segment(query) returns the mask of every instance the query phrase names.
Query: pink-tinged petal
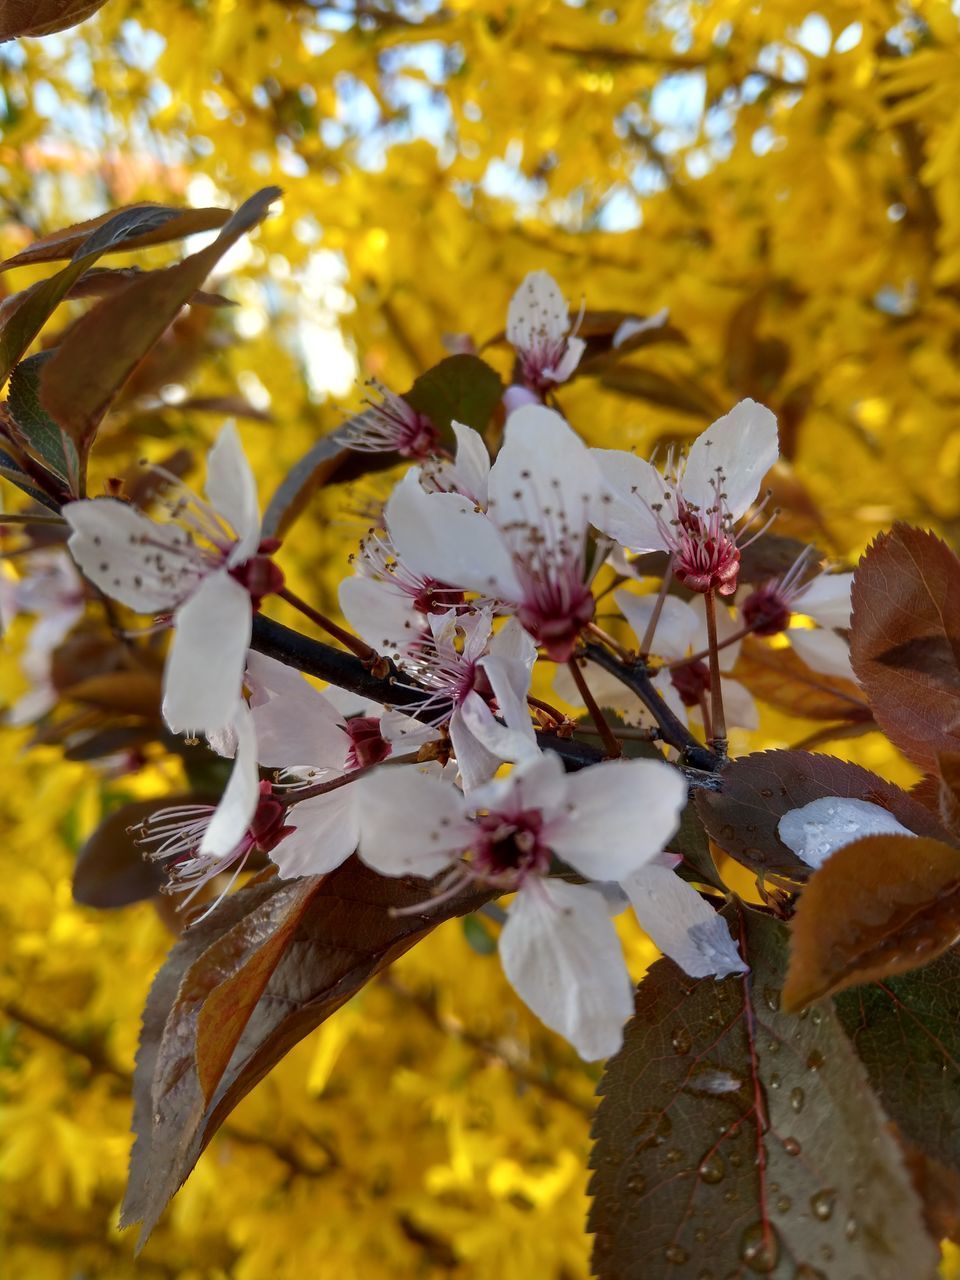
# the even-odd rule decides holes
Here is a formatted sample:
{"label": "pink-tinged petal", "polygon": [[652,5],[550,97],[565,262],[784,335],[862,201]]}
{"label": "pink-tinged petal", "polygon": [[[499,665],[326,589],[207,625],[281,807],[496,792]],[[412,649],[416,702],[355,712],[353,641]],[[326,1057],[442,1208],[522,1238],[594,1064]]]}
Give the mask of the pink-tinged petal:
{"label": "pink-tinged petal", "polygon": [[170,611],[195,589],[204,572],[198,553],[187,533],[177,526],[161,524],[148,518],[128,504],[109,498],[68,502],[61,510],[72,531],[67,546],[85,576],[111,598],[138,612],[151,614]]}
{"label": "pink-tinged petal", "polygon": [[721,491],[726,495],[726,506],[734,520],[739,519],[757,498],[764,477],[777,460],[779,451],[776,417],[767,407],[745,398],[703,432],[693,443],[682,475],[681,488],[684,499],[690,504],[705,510],[716,505],[715,483],[719,471],[722,475]]}
{"label": "pink-tinged petal", "polygon": [[853,572],[831,574],[823,573],[818,575],[795,597],[792,606],[795,611],[811,617],[823,627],[848,629],[851,624],[851,593]]}
{"label": "pink-tinged petal", "polygon": [[520,408],[529,405],[542,404],[542,399],[536,392],[525,386],[513,384],[505,390],[502,399],[504,410],[507,417]]}
{"label": "pink-tinged petal", "polygon": [[285,825],[293,827],[268,854],[282,878],[324,874],[335,869],[356,850],[359,835],[356,782],[323,795],[310,798],[293,805],[285,816]]}
{"label": "pink-tinged petal", "polygon": [[342,580],[339,587],[339,601],[342,612],[352,630],[380,653],[392,657],[405,654],[409,648],[426,633],[426,620],[423,614],[416,610],[409,596],[393,590],[388,586],[374,579],[359,575]]}
{"label": "pink-tinged petal", "polygon": [[[699,628],[699,620],[690,605],[676,597],[668,595],[664,598],[653,639],[652,652],[669,661],[685,657],[693,647]],[[639,641],[643,639],[657,605],[657,594],[638,595],[629,591],[621,590],[614,593],[614,598],[623,615]]]}
{"label": "pink-tinged petal", "polygon": [[632,874],[622,884],[630,899],[640,925],[660,951],[674,961],[690,976],[696,978],[714,977],[720,979],[749,970],[741,958],[725,921],[703,898],[697,891],[666,866],[651,864]]}
{"label": "pink-tinged petal", "polygon": [[420,484],[417,469],[413,467],[396,486],[386,506],[385,518],[399,556],[416,573],[433,578],[450,586],[476,591],[511,602],[520,601],[522,592],[508,549],[495,525],[467,499],[457,494],[426,494]]}
{"label": "pink-tinged petal", "polygon": [[511,541],[511,525],[526,530],[532,525],[539,526],[548,546],[581,538],[588,523],[598,519],[603,485],[599,469],[591,452],[560,414],[542,405],[530,405],[518,409],[507,419],[503,445],[490,473],[488,513]]}
{"label": "pink-tinged petal", "polygon": [[590,767],[568,777],[564,811],[551,822],[544,835],[554,853],[590,879],[619,881],[654,858],[676,831],[687,799],[687,786],[680,772],[668,764],[650,760],[617,760]]}
{"label": "pink-tinged petal", "polygon": [[612,346],[616,351],[633,338],[647,332],[664,327],[669,319],[669,311],[666,307],[645,318],[633,317],[623,320],[614,333],[612,340]]}
{"label": "pink-tinged petal", "polygon": [[562,383],[569,379],[577,368],[586,349],[586,343],[578,337],[572,336],[566,340],[563,353],[559,361],[543,370],[543,376],[557,383]]}
{"label": "pink-tinged petal", "polygon": [[916,834],[905,827],[886,809],[869,801],[842,797],[821,797],[801,807],[788,811],[778,822],[778,833],[784,844],[812,868],[818,869],[834,852],[848,844],[867,836],[888,834],[911,835]]}
{"label": "pink-tinged petal", "polygon": [[464,792],[468,794],[490,780],[507,757],[499,754],[493,745],[497,742],[496,729],[500,728],[505,735],[510,733],[502,726],[497,726],[492,714],[478,694],[472,692],[450,718],[449,728],[450,739],[456,759]]}
{"label": "pink-tinged petal", "polygon": [[464,797],[453,785],[438,778],[425,775],[415,767],[387,766],[361,778],[356,782],[360,825],[359,855],[368,865],[382,874],[396,876],[411,874],[429,877],[440,871],[470,847],[473,827],[465,818]]}
{"label": "pink-tinged petal", "polygon": [[226,857],[234,851],[246,834],[257,810],[259,795],[259,777],[257,765],[257,740],[252,720],[244,704],[239,703],[233,723],[236,745],[233,769],[227,785],[205,832],[198,852],[202,856]]}
{"label": "pink-tinged petal", "polygon": [[168,654],[164,678],[163,716],[168,726],[175,733],[215,733],[232,720],[241,695],[245,665],[252,627],[252,607],[249,593],[223,570],[209,574],[196,592],[176,613],[174,634]]}
{"label": "pink-tinged petal", "polygon": [[570,885],[560,880],[529,880],[511,906],[498,943],[504,973],[521,998],[544,1024],[568,1040],[585,1060],[594,1061],[615,1053],[622,1043],[622,1027],[633,1011],[632,986],[625,966],[622,949],[602,895],[590,887]]}
{"label": "pink-tinged petal", "polygon": [[260,520],[256,482],[243,450],[236,427],[232,422],[226,422],[208,455],[207,466],[206,491],[212,505],[220,516],[224,518],[236,535],[237,543],[230,553],[229,562],[231,566],[241,563],[255,552],[260,540]]}
{"label": "pink-tinged petal", "polygon": [[827,675],[855,681],[856,677],[851,664],[849,646],[846,640],[833,630],[792,628],[785,632],[794,650],[806,665],[814,671]]}
{"label": "pink-tinged petal", "polygon": [[[607,499],[601,506],[595,520],[597,527],[630,551],[645,552],[665,550],[667,545],[656,518],[656,508],[667,504],[671,488],[659,471],[648,462],[631,453],[618,450],[592,449],[593,454],[606,487]],[[664,518],[669,522],[672,511],[664,509]]]}
{"label": "pink-tinged petal", "polygon": [[521,352],[527,352],[560,343],[570,328],[568,306],[559,287],[547,271],[540,270],[528,273],[509,303],[506,330],[507,339],[514,348]]}

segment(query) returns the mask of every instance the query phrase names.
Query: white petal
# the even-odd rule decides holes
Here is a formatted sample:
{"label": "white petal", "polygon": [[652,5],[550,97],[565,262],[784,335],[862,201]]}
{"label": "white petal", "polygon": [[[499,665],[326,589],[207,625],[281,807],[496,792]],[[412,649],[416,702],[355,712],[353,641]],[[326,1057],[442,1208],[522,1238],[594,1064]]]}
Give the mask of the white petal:
{"label": "white petal", "polygon": [[397,485],[386,505],[385,518],[399,556],[414,572],[431,577],[447,585],[481,592],[512,602],[521,600],[522,592],[508,549],[495,525],[468,500],[457,494],[426,494],[420,485],[416,468],[412,468]]}
{"label": "white petal", "polygon": [[225,857],[231,853],[244,837],[256,812],[259,796],[259,776],[257,766],[257,743],[253,722],[242,701],[238,706],[233,723],[236,742],[235,762],[226,787],[203,837],[199,850],[199,854]]}
{"label": "white petal", "polygon": [[654,508],[664,503],[670,487],[658,470],[645,460],[625,451],[593,449],[592,453],[598,465],[608,496],[595,517],[596,527],[633,552],[663,551],[667,545],[655,519]]}
{"label": "white petal", "polygon": [[489,453],[481,435],[471,427],[453,420],[451,426],[458,442],[452,473],[457,490],[462,494],[485,508],[487,500],[487,483],[491,465]]}
{"label": "white petal", "polygon": [[281,877],[290,878],[299,876],[324,874],[336,868],[356,849],[359,835],[356,782],[323,795],[313,797],[293,805],[286,815],[286,825],[295,827],[270,852],[269,856],[277,867]]}
{"label": "white petal", "polygon": [[164,680],[163,716],[173,732],[214,733],[231,721],[241,696],[243,677],[252,628],[252,607],[249,593],[225,571],[216,571],[207,577],[193,596],[176,612],[174,633],[167,659]]}
{"label": "white petal", "polygon": [[816,869],[836,850],[865,836],[889,834],[914,835],[888,811],[875,803],[853,798],[823,797],[782,815],[778,825],[779,838],[801,859]]}
{"label": "white petal", "polygon": [[552,752],[538,753],[520,761],[507,777],[495,779],[471,794],[471,808],[485,808],[504,814],[539,809],[547,818],[560,810],[565,801],[568,780],[561,758]]}
{"label": "white petal", "polygon": [[569,379],[577,367],[586,349],[586,343],[578,337],[572,336],[567,338],[561,358],[554,366],[542,369],[543,376],[559,384]]}
{"label": "white petal", "polygon": [[786,633],[794,650],[806,665],[813,671],[854,681],[856,677],[851,664],[849,646],[846,640],[835,631],[821,628],[815,629],[791,628]]}
{"label": "white petal", "polygon": [[260,540],[260,522],[256,482],[243,450],[235,425],[227,421],[208,455],[206,491],[212,505],[234,531],[238,540],[230,555],[229,562],[231,566],[241,563],[255,552]]}
{"label": "white petal", "polygon": [[260,764],[272,768],[288,768],[303,767],[340,770],[344,768],[350,746],[350,740],[337,715],[320,694],[301,681],[303,691],[298,699],[279,694],[253,708],[252,713],[257,732]]}
{"label": "white petal", "polygon": [[759,728],[759,714],[756,701],[747,689],[738,682],[730,679],[721,679],[721,687],[726,723],[752,732]]}
{"label": "white petal", "polygon": [[380,713],[380,732],[385,741],[393,745],[399,753],[411,751],[429,742],[438,740],[440,734],[437,729],[398,710],[386,710],[371,703],[371,707],[375,708],[370,714]]}
{"label": "white petal", "polygon": [[[690,605],[676,597],[668,595],[664,598],[654,637],[652,652],[669,661],[685,657],[692,648],[699,631],[699,619]],[[625,589],[614,592],[614,599],[639,641],[642,641],[657,603],[657,594],[638,595]]]}
{"label": "white petal", "polygon": [[622,1027],[633,1011],[633,994],[620,943],[601,894],[588,887],[538,879],[530,881],[514,899],[498,943],[503,970],[516,991],[541,1021],[567,1039],[585,1060],[592,1061],[614,1054],[622,1043]]}
{"label": "white petal", "polygon": [[109,498],[67,502],[61,512],[73,531],[68,542],[70,552],[83,573],[107,595],[134,610],[144,613],[169,612],[194,590],[203,573],[197,562],[197,553],[187,533],[176,525],[161,524],[148,518],[128,504]]}
{"label": "white petal", "polygon": [[686,783],[678,770],[667,764],[651,760],[617,760],[586,768],[568,777],[564,811],[544,828],[544,837],[557,855],[590,879],[619,881],[657,855],[675,832],[688,797]]}
{"label": "white petal", "polygon": [[669,672],[662,671],[651,677],[651,682],[669,708],[684,725],[688,724],[690,717],[689,713],[692,709],[686,706],[671,678]]}
{"label": "white petal", "polygon": [[502,726],[497,726],[492,714],[478,694],[472,692],[460,707],[452,714],[449,724],[449,734],[459,769],[464,792],[469,794],[476,788],[489,781],[507,757],[499,754],[491,745],[497,741],[496,730],[501,729],[504,734],[510,733]]}
{"label": "white petal", "polygon": [[763,478],[777,460],[779,452],[776,418],[770,410],[750,399],[745,399],[703,432],[692,445],[682,477],[681,490],[686,501],[704,509],[716,504],[714,483],[719,469],[723,475],[722,490],[726,495],[726,504],[734,520],[743,515],[757,497]]}
{"label": "white petal", "polygon": [[[634,726],[644,722],[653,723],[639,699],[620,681],[611,673],[590,662],[583,671],[587,685],[601,709],[613,711],[622,716],[627,724]],[[556,666],[552,687],[559,698],[573,707],[583,709],[585,705],[566,663]]]}
{"label": "white petal", "polygon": [[614,333],[612,340],[612,346],[616,351],[632,338],[646,332],[663,327],[667,323],[669,316],[668,308],[663,308],[655,313],[645,318],[632,317],[622,321]]}
{"label": "white petal", "polygon": [[537,648],[535,644],[516,618],[510,616],[505,624],[490,640],[489,652],[497,657],[523,663],[531,673],[536,660]]}
{"label": "white petal", "polygon": [[415,609],[409,597],[376,580],[359,575],[342,580],[339,587],[339,601],[342,612],[352,630],[379,652],[388,656],[401,655],[407,652],[409,646],[422,637],[426,630],[424,615]]}
{"label": "white petal", "polygon": [[486,673],[499,709],[499,714],[516,745],[511,750],[520,753],[507,755],[505,759],[513,760],[535,748],[536,738],[527,701],[530,682],[530,671],[524,662],[506,659],[491,653],[478,663]]}
{"label": "white petal", "polygon": [[667,867],[655,864],[642,868],[623,881],[623,887],[629,896],[640,925],[661,952],[673,960],[689,975],[695,978],[714,976],[718,979],[749,971],[735,945],[726,922],[695,889]]}
{"label": "white petal", "polygon": [[448,782],[424,774],[414,767],[393,766],[380,769],[357,780],[357,802],[360,815],[360,857],[381,874],[397,876],[408,874],[432,876],[445,867],[469,847],[473,829],[465,817],[464,796]]}
{"label": "white petal", "polygon": [[847,572],[831,574],[822,573],[812,580],[795,599],[793,605],[794,611],[810,616],[823,627],[848,629],[851,624],[851,591],[854,573]]}
{"label": "white petal", "polygon": [[522,352],[529,351],[547,343],[557,343],[567,334],[570,324],[567,304],[558,285],[546,271],[538,270],[528,274],[512,297],[509,305],[506,329],[507,339],[514,348]]}

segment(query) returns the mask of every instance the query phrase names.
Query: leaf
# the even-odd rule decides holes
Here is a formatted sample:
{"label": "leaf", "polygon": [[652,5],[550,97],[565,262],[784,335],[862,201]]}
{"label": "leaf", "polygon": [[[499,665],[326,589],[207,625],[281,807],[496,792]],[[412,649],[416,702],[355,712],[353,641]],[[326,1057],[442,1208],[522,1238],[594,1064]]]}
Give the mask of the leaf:
{"label": "leaf", "polygon": [[755,636],[746,636],[743,641],[731,676],[745,685],[755,697],[789,714],[812,720],[872,722],[872,712],[857,687],[852,681],[814,671],[790,647],[774,648]]}
{"label": "leaf", "polygon": [[383,879],[353,858],[329,875],[285,882],[275,879],[248,887],[229,897],[207,920],[189,929],[163,968],[148,1002],[135,1080],[135,1146],[123,1216],[124,1226],[140,1219],[145,1240],[165,1207],[229,1112],[290,1048],[321,1023],[376,974],[444,920],[476,910],[491,894],[476,889],[427,912],[394,916],[390,911],[426,901],[432,890],[424,881]]}
{"label": "leaf", "polygon": [[[108,242],[102,253],[120,249],[129,251],[182,238],[196,233],[215,229],[223,225],[230,216],[230,210],[211,207],[185,209],[151,203],[141,203],[112,210],[85,221],[51,233],[35,241],[28,247],[0,263],[0,272],[19,266],[53,261],[73,257],[81,247],[88,244],[95,231],[111,224],[114,229],[107,237]],[[122,229],[124,234],[118,237],[117,232]]]}
{"label": "leaf", "polygon": [[73,884],[73,897],[79,904],[99,908],[116,908],[154,897],[165,883],[165,874],[158,864],[147,859],[129,829],[160,809],[180,804],[197,804],[198,796],[192,795],[168,795],[130,802],[117,809],[104,820],[81,848],[74,871]]}
{"label": "leaf", "polygon": [[812,870],[780,841],[777,829],[780,818],[790,810],[825,796],[865,799],[886,808],[908,829],[934,840],[949,841],[949,836],[935,814],[904,790],[860,767],[824,754],[793,750],[753,753],[728,764],[721,772],[721,791],[697,791],[696,807],[709,835],[725,852],[762,876],[773,875],[803,882]]}
{"label": "leaf", "polygon": [[592,1267],[600,1280],[677,1280],[685,1276],[743,1277],[757,1272],[780,1280],[810,1277],[934,1280],[939,1252],[927,1235],[900,1151],[836,1016],[828,1006],[803,1020],[778,1011],[785,952],[784,931],[770,919],[742,912],[751,977],[693,981],[668,959],[653,966],[638,989],[635,1015],[626,1029],[623,1049],[607,1064],[594,1130],[591,1229],[596,1235]]}
{"label": "leaf", "polygon": [[88,449],[100,422],[115,395],[154,345],[226,251],[265,217],[270,204],[280,195],[279,189],[270,187],[254,195],[233,214],[213,243],[174,266],[130,281],[125,288],[101,301],[70,329],[43,370],[40,387],[41,404],[75,441],[81,456]]}
{"label": "leaf", "polygon": [[93,15],[103,6],[106,0],[0,0],[0,41],[24,37],[40,37],[77,25]]}
{"label": "leaf", "polygon": [[946,828],[955,836],[960,838],[960,751],[941,752],[937,759],[939,778],[936,794],[939,814]]}
{"label": "leaf", "polygon": [[72,497],[79,495],[80,463],[74,443],[49,416],[39,404],[39,372],[53,353],[42,352],[21,362],[11,376],[6,404],[8,413],[26,447],[43,461],[67,486]]}
{"label": "leaf", "polygon": [[723,405],[713,393],[691,381],[678,382],[664,374],[654,370],[631,365],[622,365],[603,373],[600,380],[602,385],[616,392],[707,421],[715,420],[725,412]]}
{"label": "leaf", "polygon": [[395,465],[399,458],[393,453],[366,453],[347,448],[343,443],[349,422],[336,431],[320,439],[289,471],[270,499],[262,521],[263,537],[282,537],[302,512],[316,491],[331,482],[345,483]]}
{"label": "leaf", "polygon": [[887,1112],[909,1140],[954,1171],[960,1171],[960,1125],[955,1120],[960,1080],[960,952],[952,950],[921,969],[882,982],[842,992],[835,1001],[837,1013]]}
{"label": "leaf", "polygon": [[936,840],[900,835],[880,835],[861,838],[835,851],[806,883],[791,925],[791,958],[783,996],[784,1008],[794,1011],[836,991],[909,971],[929,962],[952,946],[960,933],[960,851]]}
{"label": "leaf", "polygon": [[[33,501],[56,513],[60,512],[60,501],[51,494],[37,487],[37,480],[27,472],[21,464],[25,459],[14,455],[12,443],[5,441],[0,447],[0,475],[14,484]],[[0,431],[7,430],[7,423],[0,418]],[[51,486],[55,483],[51,476]]]}
{"label": "leaf", "polygon": [[[810,544],[799,539],[766,533],[755,541],[745,546],[741,552],[739,576],[739,582],[755,585],[780,577],[790,569],[801,555],[810,551]],[[818,551],[809,558],[814,565],[824,558]]]}
{"label": "leaf", "polygon": [[428,416],[438,430],[449,434],[451,421],[455,420],[484,433],[500,401],[504,390],[500,376],[480,357],[470,354],[457,354],[445,358],[417,378],[412,387],[403,397],[416,411]]}
{"label": "leaf", "polygon": [[[66,296],[70,299],[107,296],[120,290],[132,280],[142,279],[151,273],[134,265],[121,268],[94,268],[85,272],[71,288]],[[223,295],[197,290],[188,301],[193,306],[228,307],[237,305]]]}
{"label": "leaf", "polygon": [[64,689],[63,697],[120,714],[135,715],[153,718],[159,718],[162,690],[162,676],[157,672],[129,670],[91,677]]}
{"label": "leaf", "polygon": [[897,747],[918,766],[929,771],[935,767],[938,752],[960,750],[960,561],[936,535],[896,523],[889,534],[879,536],[863,557],[855,573],[852,592],[851,660],[870,701],[877,721]]}
{"label": "leaf", "polygon": [[679,873],[695,882],[707,884],[723,889],[723,883],[710,850],[707,834],[698,816],[694,804],[688,803],[682,813],[679,828],[668,843],[669,852],[681,855],[684,861],[678,869]]}

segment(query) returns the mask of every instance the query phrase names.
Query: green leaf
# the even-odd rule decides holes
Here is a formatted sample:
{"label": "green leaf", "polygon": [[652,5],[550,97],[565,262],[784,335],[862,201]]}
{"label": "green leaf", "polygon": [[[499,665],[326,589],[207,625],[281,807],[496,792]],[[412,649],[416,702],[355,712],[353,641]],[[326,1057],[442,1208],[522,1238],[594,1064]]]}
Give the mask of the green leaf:
{"label": "green leaf", "polygon": [[778,1280],[815,1277],[934,1280],[939,1252],[927,1232],[899,1148],[840,1023],[828,1006],[799,1019],[778,1011],[785,957],[785,930],[767,917],[741,913],[753,975],[741,978],[692,980],[668,959],[655,964],[638,990],[635,1016],[627,1026],[623,1049],[607,1064],[594,1131],[591,1230],[596,1233],[593,1267],[600,1280],[675,1280],[681,1277],[766,1275]]}
{"label": "green leaf", "polygon": [[455,420],[469,426],[482,433],[486,430],[503,394],[503,385],[499,375],[480,357],[469,354],[456,354],[444,359],[416,379],[411,389],[403,397],[415,410],[428,416],[437,429],[449,435],[451,422]]}
{"label": "green leaf", "polygon": [[80,461],[74,443],[49,416],[39,402],[39,385],[40,371],[53,353],[42,352],[23,361],[16,367],[11,378],[6,404],[8,412],[24,445],[64,481],[73,497],[80,494]]}
{"label": "green leaf", "polygon": [[478,954],[486,956],[497,953],[497,940],[477,914],[472,913],[465,916],[462,921],[463,932],[468,945]]}
{"label": "green leaf", "polygon": [[[172,267],[132,279],[124,288],[102,300],[73,325],[43,369],[40,385],[40,403],[73,439],[81,456],[88,450],[101,420],[116,394],[228,249],[265,217],[270,204],[280,195],[279,188],[265,188],[245,202],[229,220],[213,243]],[[98,245],[110,237],[109,224],[92,234]]]}

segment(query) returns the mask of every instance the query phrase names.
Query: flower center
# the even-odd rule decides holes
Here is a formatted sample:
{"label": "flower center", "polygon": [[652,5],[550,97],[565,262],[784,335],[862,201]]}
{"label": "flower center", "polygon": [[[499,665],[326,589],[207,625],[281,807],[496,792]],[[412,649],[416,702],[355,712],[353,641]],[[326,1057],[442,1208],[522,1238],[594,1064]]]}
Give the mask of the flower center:
{"label": "flower center", "polygon": [[529,810],[511,815],[488,813],[477,817],[478,838],[473,853],[473,867],[478,874],[494,883],[510,887],[519,886],[529,874],[543,874],[549,869],[551,852],[542,839],[543,816],[539,810]]}
{"label": "flower center", "polygon": [[745,624],[758,635],[765,636],[775,635],[787,629],[789,624],[791,611],[788,602],[776,582],[758,588],[745,599],[742,606],[742,614]]}
{"label": "flower center", "polygon": [[463,591],[447,586],[438,580],[424,577],[412,598],[413,608],[424,614],[441,614],[464,603],[465,595]]}
{"label": "flower center", "polygon": [[671,680],[685,706],[691,707],[700,705],[703,698],[710,691],[711,685],[709,667],[702,661],[696,660],[671,668],[670,673]]}
{"label": "flower center", "polygon": [[267,595],[280,592],[283,588],[285,579],[282,571],[271,558],[280,545],[279,539],[270,538],[261,540],[256,553],[247,560],[229,571],[231,576],[249,592],[254,610],[259,609],[262,601]]}
{"label": "flower center", "polygon": [[392,745],[382,736],[380,718],[371,716],[356,716],[347,720],[345,726],[350,742],[346,760],[347,769],[354,769],[380,763],[392,754]]}

